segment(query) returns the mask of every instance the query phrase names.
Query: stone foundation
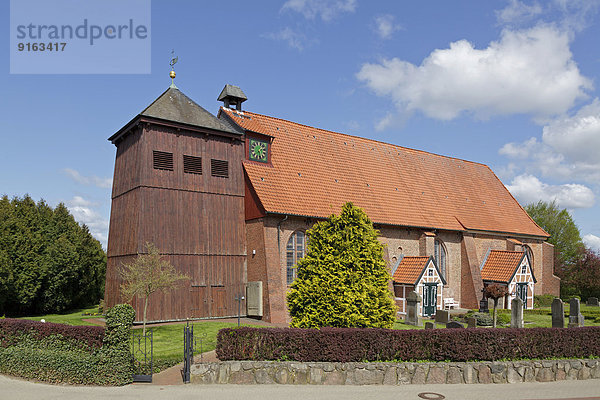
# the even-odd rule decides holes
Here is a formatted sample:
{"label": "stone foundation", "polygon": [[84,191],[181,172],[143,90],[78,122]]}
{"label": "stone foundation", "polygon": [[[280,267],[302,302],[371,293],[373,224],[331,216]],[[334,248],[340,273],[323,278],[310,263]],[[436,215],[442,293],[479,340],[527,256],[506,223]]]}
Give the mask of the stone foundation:
{"label": "stone foundation", "polygon": [[350,385],[378,385],[431,384],[473,384],[535,382],[548,382],[552,381],[596,379],[600,378],[600,360],[594,359],[570,360],[518,361],[510,362],[409,363],[375,362],[371,363],[289,362],[261,361],[231,361],[194,364],[191,370],[191,382],[198,384],[281,384]]}

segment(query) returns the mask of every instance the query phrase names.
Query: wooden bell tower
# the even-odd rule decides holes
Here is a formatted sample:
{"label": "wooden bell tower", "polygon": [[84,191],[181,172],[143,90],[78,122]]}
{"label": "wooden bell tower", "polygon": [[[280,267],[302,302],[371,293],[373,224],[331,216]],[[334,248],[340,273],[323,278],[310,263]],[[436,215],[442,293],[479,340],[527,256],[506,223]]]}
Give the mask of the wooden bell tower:
{"label": "wooden bell tower", "polygon": [[[244,148],[242,133],[218,119],[184,94],[173,84],[149,106],[109,139],[117,147],[112,194],[112,204],[109,233],[105,299],[107,308],[124,301],[120,292],[121,279],[119,272],[123,263],[131,263],[138,253],[143,253],[147,242],[154,243],[162,255],[190,279],[178,288],[166,293],[155,293],[149,300],[148,321],[160,321],[237,316],[237,296],[244,295],[246,279],[246,263],[244,205],[244,178],[242,167]],[[135,298],[132,303],[137,313],[136,321],[140,321],[144,302]]]}

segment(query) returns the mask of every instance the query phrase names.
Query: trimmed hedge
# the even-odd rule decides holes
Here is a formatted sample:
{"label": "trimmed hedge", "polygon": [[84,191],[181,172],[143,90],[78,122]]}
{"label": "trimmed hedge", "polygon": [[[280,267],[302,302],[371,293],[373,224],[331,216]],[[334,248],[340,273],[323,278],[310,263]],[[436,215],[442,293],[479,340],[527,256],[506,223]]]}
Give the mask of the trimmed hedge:
{"label": "trimmed hedge", "polygon": [[24,336],[28,336],[29,339],[39,341],[65,342],[69,345],[73,345],[79,348],[90,350],[97,349],[102,346],[105,328],[97,326],[72,326],[63,324],[51,323],[43,323],[35,321],[18,319],[12,319],[8,318],[0,320],[0,347],[6,347],[18,344],[25,340]]}
{"label": "trimmed hedge", "polygon": [[563,329],[556,328],[500,329],[389,330],[385,329],[331,328],[313,329],[275,328],[253,328],[243,327],[221,329],[217,336],[216,355],[221,360],[289,360],[307,362],[353,362],[376,361],[479,361],[561,358],[583,358],[600,356],[600,327],[590,327]]}
{"label": "trimmed hedge", "polygon": [[128,305],[117,305],[107,313],[107,328],[88,326],[74,326],[25,320],[16,320],[8,319],[0,320],[0,373],[55,383],[110,385],[122,385],[132,382],[133,366],[133,358],[130,352],[129,333],[136,312]]}

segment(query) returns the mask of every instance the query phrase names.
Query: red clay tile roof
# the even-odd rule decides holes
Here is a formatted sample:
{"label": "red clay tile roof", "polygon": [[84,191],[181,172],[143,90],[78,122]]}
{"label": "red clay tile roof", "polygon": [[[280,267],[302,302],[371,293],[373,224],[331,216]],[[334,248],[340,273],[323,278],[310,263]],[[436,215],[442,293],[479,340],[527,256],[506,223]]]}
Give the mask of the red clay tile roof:
{"label": "red clay tile roof", "polygon": [[430,257],[418,257],[406,256],[402,258],[402,259],[393,275],[393,282],[415,285],[422,273],[425,268]]}
{"label": "red clay tile roof", "polygon": [[266,212],[324,218],[340,211],[342,205],[349,201],[364,209],[374,223],[452,230],[477,230],[513,233],[545,237],[550,236],[531,219],[491,170],[485,165],[320,129],[268,116],[222,108],[242,128],[274,137],[271,149],[272,167],[245,161],[244,168]]}
{"label": "red clay tile roof", "polygon": [[483,280],[490,280],[492,281],[509,283],[510,280],[519,266],[525,252],[523,252],[492,250],[489,254],[481,271],[481,276]]}

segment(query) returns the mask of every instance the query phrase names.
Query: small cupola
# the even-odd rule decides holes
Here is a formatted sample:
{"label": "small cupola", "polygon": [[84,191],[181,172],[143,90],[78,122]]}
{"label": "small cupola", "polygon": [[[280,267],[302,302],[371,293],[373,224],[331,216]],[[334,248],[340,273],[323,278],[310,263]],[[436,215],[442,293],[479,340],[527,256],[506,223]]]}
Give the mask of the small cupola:
{"label": "small cupola", "polygon": [[223,101],[226,108],[232,108],[235,106],[235,110],[241,111],[241,104],[248,99],[247,98],[243,91],[237,86],[226,84],[218,97],[218,101]]}

